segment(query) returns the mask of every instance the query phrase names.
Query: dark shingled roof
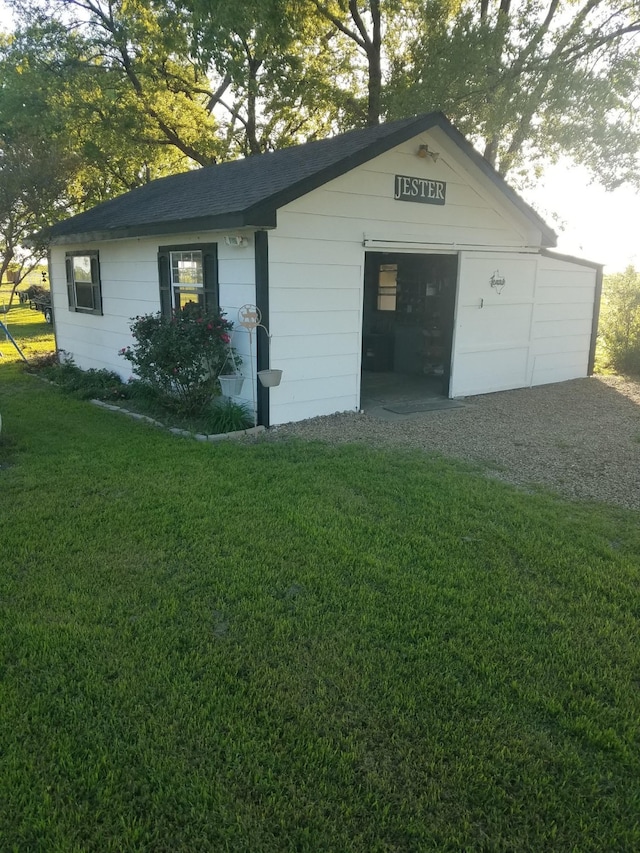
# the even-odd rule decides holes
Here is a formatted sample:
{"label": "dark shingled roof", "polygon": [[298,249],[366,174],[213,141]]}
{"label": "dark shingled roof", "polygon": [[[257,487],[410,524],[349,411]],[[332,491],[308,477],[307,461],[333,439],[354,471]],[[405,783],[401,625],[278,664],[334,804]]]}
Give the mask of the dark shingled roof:
{"label": "dark shingled roof", "polygon": [[424,131],[437,127],[443,130],[526,216],[542,231],[544,245],[556,245],[556,234],[507,184],[441,113],[432,113],[350,132],[335,137],[292,147],[261,155],[194,170],[157,180],[54,225],[46,234],[52,243],[68,243],[80,240],[98,240],[241,227],[275,227],[278,208]]}

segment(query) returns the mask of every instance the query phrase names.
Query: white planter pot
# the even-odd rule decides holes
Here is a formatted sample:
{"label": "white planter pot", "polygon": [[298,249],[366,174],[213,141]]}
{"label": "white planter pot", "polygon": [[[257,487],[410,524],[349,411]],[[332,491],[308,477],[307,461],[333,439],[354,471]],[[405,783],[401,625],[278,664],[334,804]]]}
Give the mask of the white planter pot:
{"label": "white planter pot", "polygon": [[283,371],[279,369],[268,369],[264,370],[258,371],[258,376],[261,383],[264,387],[274,387],[279,385],[281,381]]}
{"label": "white planter pot", "polygon": [[230,397],[239,395],[242,389],[245,377],[239,374],[230,374],[228,375],[220,375],[218,378],[223,396]]}

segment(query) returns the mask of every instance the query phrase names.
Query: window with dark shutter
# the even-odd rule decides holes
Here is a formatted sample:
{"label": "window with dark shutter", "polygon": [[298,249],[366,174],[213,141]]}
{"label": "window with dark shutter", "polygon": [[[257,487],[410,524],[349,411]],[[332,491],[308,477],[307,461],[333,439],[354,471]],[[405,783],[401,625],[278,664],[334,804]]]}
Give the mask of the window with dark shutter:
{"label": "window with dark shutter", "polygon": [[103,313],[99,259],[99,253],[94,251],[80,251],[67,253],[65,260],[67,290],[69,307],[71,311],[101,315]]}
{"label": "window with dark shutter", "polygon": [[193,303],[200,305],[206,311],[217,311],[219,307],[217,257],[217,244],[206,244],[184,245],[159,247],[158,264],[161,314],[169,318],[172,312],[176,312]]}

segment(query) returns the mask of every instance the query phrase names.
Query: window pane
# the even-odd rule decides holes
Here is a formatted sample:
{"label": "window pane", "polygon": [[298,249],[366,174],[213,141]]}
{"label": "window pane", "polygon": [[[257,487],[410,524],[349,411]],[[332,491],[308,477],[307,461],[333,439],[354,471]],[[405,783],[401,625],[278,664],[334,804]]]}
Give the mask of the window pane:
{"label": "window pane", "polygon": [[174,304],[176,312],[182,309],[187,305],[192,304],[199,305],[203,303],[203,294],[196,291],[185,288],[174,288]]}
{"label": "window pane", "polygon": [[173,285],[186,285],[190,287],[203,287],[203,276],[202,251],[179,251],[177,252],[171,252],[171,276]]}
{"label": "window pane", "polygon": [[75,286],[76,300],[76,307],[81,308],[92,310],[94,309],[93,290],[91,283],[80,282],[76,280]]}
{"label": "window pane", "polygon": [[92,279],[91,272],[91,260],[90,256],[75,256],[73,259],[73,274],[75,282],[86,282],[91,283]]}
{"label": "window pane", "polygon": [[377,305],[378,310],[385,311],[396,311],[397,281],[397,264],[386,264],[380,266],[378,286]]}

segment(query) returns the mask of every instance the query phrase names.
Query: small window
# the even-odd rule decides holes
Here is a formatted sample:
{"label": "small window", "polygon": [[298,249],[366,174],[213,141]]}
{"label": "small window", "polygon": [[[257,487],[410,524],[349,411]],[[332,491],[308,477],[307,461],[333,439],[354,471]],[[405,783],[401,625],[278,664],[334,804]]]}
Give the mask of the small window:
{"label": "small window", "polygon": [[101,284],[99,266],[99,257],[97,252],[77,252],[66,254],[66,273],[69,310],[79,312],[102,315]]}
{"label": "small window", "polygon": [[217,249],[216,244],[198,244],[191,245],[159,247],[158,257],[161,311],[165,317],[170,317],[173,312],[178,312],[190,304],[200,305],[205,311],[218,310]]}
{"label": "small window", "polygon": [[397,264],[382,264],[379,269],[378,289],[377,298],[377,309],[380,311],[396,311],[397,284],[397,275],[398,269]]}
{"label": "small window", "polygon": [[203,251],[171,251],[170,255],[171,267],[171,283],[173,295],[173,306],[175,310],[180,310],[190,303],[203,304],[204,294]]}

